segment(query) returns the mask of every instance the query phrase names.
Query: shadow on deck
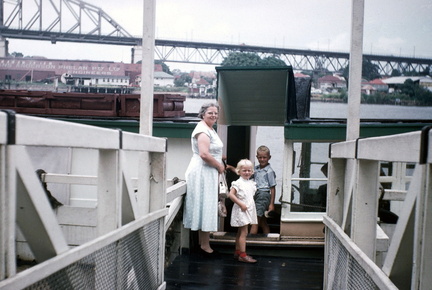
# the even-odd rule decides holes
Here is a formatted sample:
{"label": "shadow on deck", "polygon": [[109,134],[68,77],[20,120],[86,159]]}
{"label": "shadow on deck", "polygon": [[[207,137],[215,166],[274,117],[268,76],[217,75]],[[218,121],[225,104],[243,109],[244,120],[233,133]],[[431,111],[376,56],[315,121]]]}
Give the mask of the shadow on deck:
{"label": "shadow on deck", "polygon": [[213,246],[221,253],[219,258],[205,259],[197,254],[184,254],[177,257],[165,270],[166,289],[289,289],[322,289],[323,281],[323,252],[323,248],[304,248],[288,247],[278,248],[256,247],[248,245],[248,253],[259,261],[255,264],[242,263],[233,259],[233,250],[231,246],[227,247]]}

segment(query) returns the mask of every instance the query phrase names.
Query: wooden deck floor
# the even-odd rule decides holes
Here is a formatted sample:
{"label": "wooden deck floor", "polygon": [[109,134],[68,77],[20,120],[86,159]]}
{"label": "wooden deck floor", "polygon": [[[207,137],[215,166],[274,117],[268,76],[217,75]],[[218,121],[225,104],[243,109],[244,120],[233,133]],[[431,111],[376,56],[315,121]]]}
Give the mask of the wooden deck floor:
{"label": "wooden deck floor", "polygon": [[248,248],[249,253],[259,261],[255,264],[242,263],[234,260],[230,247],[229,249],[222,249],[220,257],[212,259],[204,259],[197,254],[184,254],[176,257],[172,264],[165,269],[165,279],[168,290],[173,289],[322,289],[323,281],[323,249],[283,248],[274,249],[252,248]]}

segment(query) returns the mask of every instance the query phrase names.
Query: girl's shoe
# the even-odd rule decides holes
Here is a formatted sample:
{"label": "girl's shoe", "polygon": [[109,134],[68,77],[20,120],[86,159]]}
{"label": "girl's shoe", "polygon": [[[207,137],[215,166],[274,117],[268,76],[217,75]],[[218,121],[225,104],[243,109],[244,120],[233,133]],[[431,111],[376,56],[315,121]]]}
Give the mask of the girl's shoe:
{"label": "girl's shoe", "polygon": [[238,259],[238,261],[246,263],[255,263],[258,261],[252,258],[253,257],[246,255],[248,256],[243,257],[239,256]]}
{"label": "girl's shoe", "polygon": [[239,256],[240,256],[238,252],[237,251],[233,253],[235,254],[233,256],[235,260],[238,260]]}

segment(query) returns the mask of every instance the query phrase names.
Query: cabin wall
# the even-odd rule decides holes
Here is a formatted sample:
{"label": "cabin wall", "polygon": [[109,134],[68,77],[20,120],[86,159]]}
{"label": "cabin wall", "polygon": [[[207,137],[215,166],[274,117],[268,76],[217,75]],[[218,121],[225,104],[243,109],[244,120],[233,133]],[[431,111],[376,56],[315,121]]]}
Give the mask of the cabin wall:
{"label": "cabin wall", "polygon": [[167,161],[167,167],[166,169],[167,179],[172,179],[176,177],[182,180],[186,179],[185,178],[185,172],[189,164],[190,160],[192,156],[191,141],[189,138],[168,138],[168,142]]}

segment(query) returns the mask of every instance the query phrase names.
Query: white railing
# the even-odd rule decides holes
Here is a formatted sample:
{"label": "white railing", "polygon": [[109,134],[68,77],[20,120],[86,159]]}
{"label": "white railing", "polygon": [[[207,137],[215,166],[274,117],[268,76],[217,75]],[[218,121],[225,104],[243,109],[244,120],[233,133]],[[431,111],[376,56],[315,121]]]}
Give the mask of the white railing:
{"label": "white railing", "polygon": [[[2,111],[0,117],[0,289],[10,289],[35,288],[48,285],[56,289],[60,282],[62,287],[97,289],[134,288],[156,289],[165,287],[163,275],[164,267],[164,244],[166,228],[180,207],[186,185],[183,181],[168,188],[165,175],[166,139],[83,125],[21,115]],[[59,196],[64,205],[54,209],[50,205],[47,193],[35,172],[42,164],[52,168],[65,162],[66,173],[49,169],[41,178],[47,185],[61,184],[66,191]],[[35,258],[37,265],[21,272],[16,258]],[[35,152],[45,152],[36,158]]]}
{"label": "white railing", "polygon": [[[432,131],[426,128],[422,131],[384,137],[361,139],[333,144],[331,149],[328,191],[327,214],[324,218],[326,233],[324,287],[330,289],[428,289],[432,283],[432,211]],[[381,230],[377,221],[380,166],[380,161],[416,163],[415,168],[407,192],[388,192],[387,200],[393,197],[395,201],[404,198],[403,206],[392,236],[385,236]]]}

